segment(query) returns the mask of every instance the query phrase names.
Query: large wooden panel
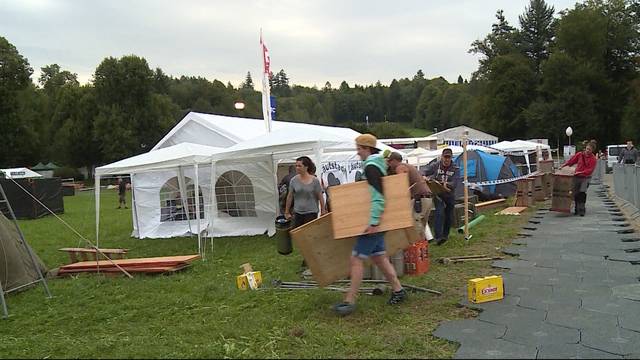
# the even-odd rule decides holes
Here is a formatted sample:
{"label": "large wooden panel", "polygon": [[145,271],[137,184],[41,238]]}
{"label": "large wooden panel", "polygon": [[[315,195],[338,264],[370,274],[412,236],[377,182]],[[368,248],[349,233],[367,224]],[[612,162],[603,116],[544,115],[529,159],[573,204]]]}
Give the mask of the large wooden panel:
{"label": "large wooden panel", "polygon": [[[349,276],[351,252],[357,239],[353,237],[340,240],[335,240],[332,235],[332,221],[334,214],[332,212],[295,229],[290,232],[293,241],[305,259],[315,279],[322,287]],[[400,250],[404,249],[420,239],[416,229],[412,226],[405,229],[399,229],[386,232],[385,237],[385,242],[387,254],[393,254]]]}
{"label": "large wooden panel", "polygon": [[[335,239],[340,239],[352,237],[362,234],[367,227],[370,215],[370,198],[369,185],[365,180],[359,182],[330,187],[329,191],[333,218],[333,234]],[[380,224],[380,231],[386,231],[407,228],[413,226],[413,220],[410,202],[409,181],[406,173],[383,177],[383,186],[385,201],[385,207]]]}

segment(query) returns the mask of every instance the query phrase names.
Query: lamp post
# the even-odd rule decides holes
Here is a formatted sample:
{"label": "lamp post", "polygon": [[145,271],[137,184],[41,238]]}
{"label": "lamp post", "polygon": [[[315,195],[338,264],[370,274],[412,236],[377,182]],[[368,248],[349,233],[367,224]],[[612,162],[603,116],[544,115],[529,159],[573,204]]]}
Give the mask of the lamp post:
{"label": "lamp post", "polygon": [[245,106],[245,103],[239,100],[234,103],[234,108],[237,110],[244,110]]}
{"label": "lamp post", "polygon": [[571,137],[573,133],[573,130],[570,126],[566,128],[565,132],[568,137],[568,144],[570,147],[571,143]]}

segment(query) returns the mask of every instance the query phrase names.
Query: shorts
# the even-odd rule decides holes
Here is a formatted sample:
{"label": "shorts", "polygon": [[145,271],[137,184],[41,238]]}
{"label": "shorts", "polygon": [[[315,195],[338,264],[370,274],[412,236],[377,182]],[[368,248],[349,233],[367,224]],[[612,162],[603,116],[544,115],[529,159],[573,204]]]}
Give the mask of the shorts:
{"label": "shorts", "polygon": [[384,236],[385,232],[381,232],[377,233],[364,235],[359,236],[352,252],[352,256],[355,256],[361,259],[367,259],[372,256],[380,256],[386,254],[385,247]]}

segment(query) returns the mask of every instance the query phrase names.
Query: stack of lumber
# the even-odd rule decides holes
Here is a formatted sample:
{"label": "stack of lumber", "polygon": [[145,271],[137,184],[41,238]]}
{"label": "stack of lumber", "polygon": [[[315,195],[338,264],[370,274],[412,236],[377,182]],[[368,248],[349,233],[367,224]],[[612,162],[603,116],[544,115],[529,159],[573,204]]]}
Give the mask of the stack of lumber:
{"label": "stack of lumber", "polygon": [[98,272],[109,273],[118,273],[122,271],[115,264],[130,273],[162,273],[179,271],[191,265],[189,264],[198,259],[200,255],[188,255],[184,256],[159,257],[149,258],[121,259],[111,261],[107,260],[78,262],[60,267],[58,274],[63,275],[87,272],[88,273]]}

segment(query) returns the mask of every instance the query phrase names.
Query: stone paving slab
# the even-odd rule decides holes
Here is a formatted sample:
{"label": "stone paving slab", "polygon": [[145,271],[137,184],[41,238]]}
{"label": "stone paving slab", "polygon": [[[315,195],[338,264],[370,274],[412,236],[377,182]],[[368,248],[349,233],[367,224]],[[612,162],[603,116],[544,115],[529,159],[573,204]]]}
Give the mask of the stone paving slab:
{"label": "stone paving slab", "polygon": [[537,346],[557,343],[566,344],[577,344],[580,340],[580,331],[576,329],[566,328],[542,322],[540,323],[531,324],[526,327],[511,327],[507,329],[503,339],[509,341],[519,344]]}
{"label": "stone paving slab", "polygon": [[530,324],[544,321],[546,315],[546,311],[530,309],[517,306],[513,306],[511,307],[498,309],[498,308],[487,309],[479,314],[478,319],[484,321],[496,324],[505,325],[508,327],[519,327],[525,324]]}
{"label": "stone paving slab", "polygon": [[630,300],[640,301],[640,284],[630,284],[620,285],[613,287],[613,295],[619,297],[624,298]]}
{"label": "stone paving slab", "polygon": [[547,345],[542,345],[539,349],[537,359],[622,359],[622,356],[616,355],[586,347],[582,345],[568,344],[551,344]]}
{"label": "stone paving slab", "polygon": [[492,359],[534,359],[538,352],[536,346],[528,346],[514,343],[500,339],[495,339],[495,340],[480,342],[464,342],[454,357],[460,359],[477,359],[481,358]]}
{"label": "stone paving slab", "polygon": [[618,323],[618,319],[616,315],[609,314],[581,309],[561,309],[559,310],[550,310],[547,314],[546,322],[560,326],[583,330],[586,329],[594,329],[602,326],[615,327]]}
{"label": "stone paving slab", "polygon": [[615,326],[603,326],[596,328],[586,329],[582,331],[582,336],[581,343],[588,347],[600,350],[619,355],[629,355],[635,353],[640,353],[640,333],[628,330]]}
{"label": "stone paving slab", "polygon": [[473,320],[459,320],[443,323],[433,334],[434,336],[453,341],[462,343],[469,339],[480,338],[488,340],[501,338],[505,335],[507,328],[503,325],[494,324],[486,322]]}

